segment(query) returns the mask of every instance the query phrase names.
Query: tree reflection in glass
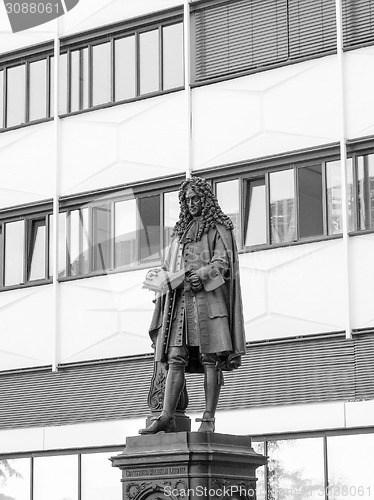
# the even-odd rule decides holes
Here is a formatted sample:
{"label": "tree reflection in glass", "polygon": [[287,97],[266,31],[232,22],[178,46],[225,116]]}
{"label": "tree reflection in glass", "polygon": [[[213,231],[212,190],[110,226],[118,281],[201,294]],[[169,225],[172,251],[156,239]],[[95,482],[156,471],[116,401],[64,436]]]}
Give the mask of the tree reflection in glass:
{"label": "tree reflection in glass", "polygon": [[270,210],[271,240],[272,243],[280,243],[292,241],[296,239],[295,202],[294,173],[293,169],[284,170],[270,173]]}
{"label": "tree reflection in glass", "polygon": [[272,441],[268,441],[268,448],[267,452],[269,457],[267,482],[268,490],[268,500],[302,500],[309,499],[316,500],[324,497],[324,475],[323,442],[323,438],[308,438],[306,439],[296,439]]}
{"label": "tree reflection in glass", "polygon": [[0,499],[9,500],[30,500],[30,458],[24,458],[22,459],[0,459]]}

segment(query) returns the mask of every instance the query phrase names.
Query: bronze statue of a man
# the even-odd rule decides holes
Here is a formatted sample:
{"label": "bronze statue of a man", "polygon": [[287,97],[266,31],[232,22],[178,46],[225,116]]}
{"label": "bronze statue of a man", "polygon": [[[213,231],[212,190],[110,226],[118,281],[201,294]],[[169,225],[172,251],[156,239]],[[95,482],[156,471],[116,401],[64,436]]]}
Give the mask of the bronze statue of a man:
{"label": "bronze statue of a man", "polygon": [[185,383],[185,371],[196,372],[204,372],[205,408],[199,431],[215,432],[215,415],[221,386],[223,382],[222,370],[233,370],[241,365],[241,355],[245,353],[245,338],[239,275],[238,257],[231,219],[223,213],[208,182],[198,177],[194,177],[183,182],[179,192],[180,212],[179,219],[174,228],[173,239],[163,269],[172,273],[185,269],[183,282],[176,288],[158,296],[149,332],[155,349],[155,362],[165,362],[168,367],[162,413],[146,428],[138,431],[142,434],[154,434],[161,431],[172,432],[175,428],[174,418],[177,404]]}

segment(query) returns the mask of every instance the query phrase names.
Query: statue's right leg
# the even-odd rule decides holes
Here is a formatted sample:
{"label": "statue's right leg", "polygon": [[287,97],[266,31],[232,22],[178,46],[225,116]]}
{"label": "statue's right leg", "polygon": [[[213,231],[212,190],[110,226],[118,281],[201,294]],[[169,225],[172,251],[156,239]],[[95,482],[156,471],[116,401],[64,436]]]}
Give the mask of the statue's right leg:
{"label": "statue's right leg", "polygon": [[168,357],[168,371],[166,379],[163,405],[163,409],[161,415],[155,419],[148,427],[139,430],[139,434],[155,434],[162,431],[167,432],[173,432],[175,429],[175,413],[179,398],[184,387],[185,381],[185,369],[188,359],[188,354],[185,346],[173,347],[169,348]]}

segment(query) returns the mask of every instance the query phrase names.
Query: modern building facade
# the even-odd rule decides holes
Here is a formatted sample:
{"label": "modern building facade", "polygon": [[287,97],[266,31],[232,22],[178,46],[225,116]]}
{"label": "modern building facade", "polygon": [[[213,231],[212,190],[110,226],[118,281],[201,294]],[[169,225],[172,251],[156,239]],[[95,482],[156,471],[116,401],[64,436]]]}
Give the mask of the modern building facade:
{"label": "modern building facade", "polygon": [[[4,6],[0,5],[0,317],[2,332],[0,339],[0,500],[120,500],[120,476],[107,459],[122,450],[126,436],[136,434],[148,413],[147,394],[152,371],[152,351],[147,331],[153,309],[152,293],[141,288],[146,271],[160,263],[178,215],[177,188],[186,176],[199,175],[211,181],[223,210],[234,219],[238,244],[248,353],[239,372],[226,375],[217,417],[217,432],[253,435],[255,449],[269,456],[269,465],[259,472],[258,499],[337,499],[374,496],[372,449],[374,442],[374,317],[373,306],[374,258],[374,4],[372,0],[200,0],[184,4],[179,0],[80,0],[78,5],[58,20],[13,35]],[[202,410],[202,379],[196,375],[188,378],[191,417]]]}

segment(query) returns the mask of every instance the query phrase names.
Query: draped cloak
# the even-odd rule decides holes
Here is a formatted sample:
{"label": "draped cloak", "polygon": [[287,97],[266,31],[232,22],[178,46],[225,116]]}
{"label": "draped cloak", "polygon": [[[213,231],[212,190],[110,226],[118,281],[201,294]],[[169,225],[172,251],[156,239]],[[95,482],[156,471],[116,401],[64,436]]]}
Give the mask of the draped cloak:
{"label": "draped cloak", "polygon": [[[240,357],[246,352],[244,325],[239,273],[239,264],[235,240],[232,232],[219,223],[214,228],[210,228],[208,232],[203,234],[199,242],[194,242],[190,249],[196,254],[192,268],[196,270],[205,288],[195,293],[194,298],[195,308],[200,336],[199,349],[201,353],[213,353],[218,354],[221,360],[221,369],[226,370],[231,370],[240,366],[241,361]],[[175,322],[180,321],[175,313],[175,307],[178,291],[168,291],[167,293],[157,297],[155,303],[155,308],[150,327],[149,333],[155,349],[155,362],[167,362],[167,352],[170,341],[170,335]],[[182,243],[178,237],[174,237],[163,266],[167,271],[176,272],[181,264],[181,256],[185,256],[187,243]],[[212,290],[211,283],[211,277],[222,272],[224,280],[223,284]],[[200,367],[191,366],[186,369],[192,371],[201,371]]]}

